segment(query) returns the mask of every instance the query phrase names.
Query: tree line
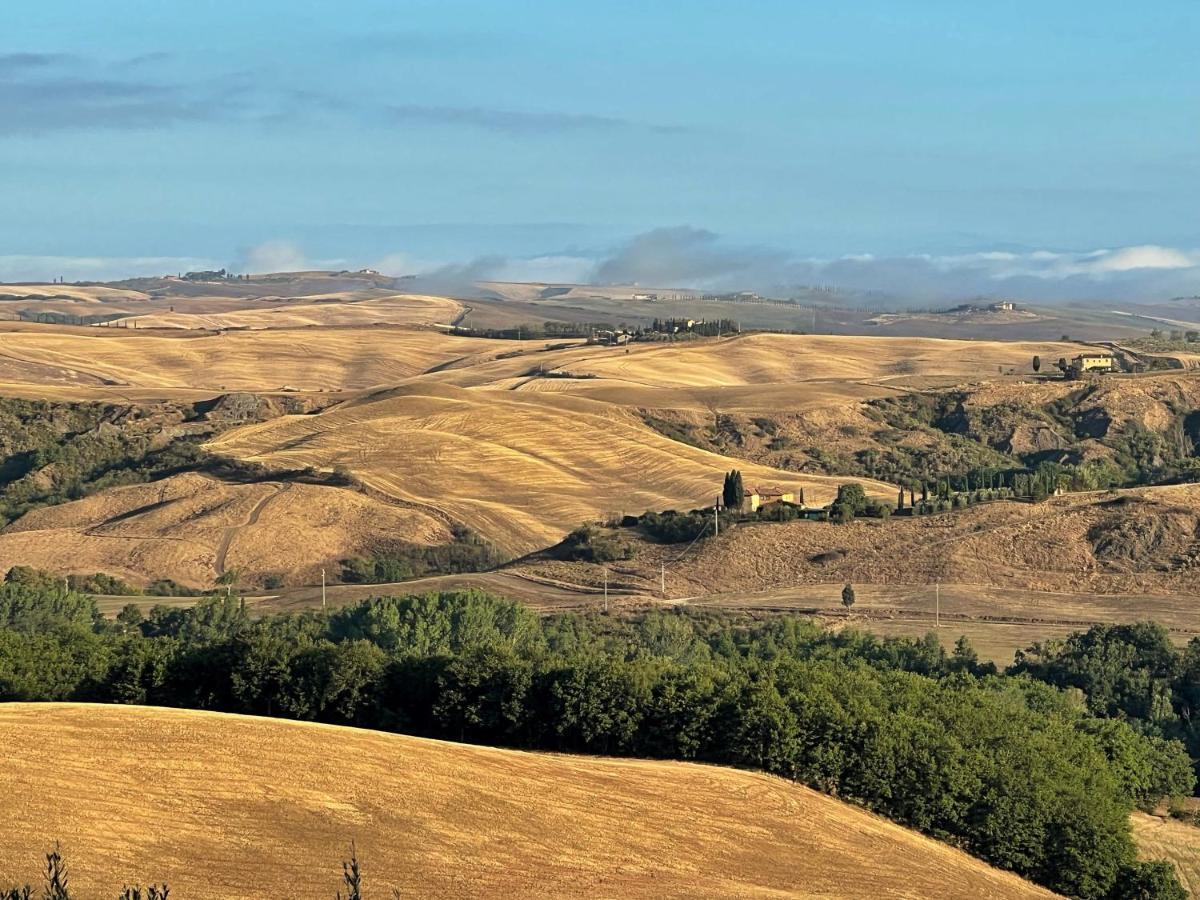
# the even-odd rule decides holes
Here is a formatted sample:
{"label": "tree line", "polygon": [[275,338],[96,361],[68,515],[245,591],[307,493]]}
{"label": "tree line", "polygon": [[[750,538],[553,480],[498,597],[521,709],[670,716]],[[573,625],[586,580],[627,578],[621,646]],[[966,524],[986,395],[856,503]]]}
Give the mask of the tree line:
{"label": "tree line", "polygon": [[[813,786],[899,821],[1068,895],[1086,898],[1179,897],[1168,868],[1136,860],[1128,819],[1131,808],[1192,791],[1196,780],[1183,745],[1082,703],[1030,670],[1004,674],[978,660],[965,642],[948,655],[932,635],[923,640],[881,639],[851,631],[834,635],[793,616],[754,622],[716,613],[652,611],[631,619],[593,615],[539,616],[514,603],[477,592],[373,598],[331,613],[309,612],[252,620],[238,598],[208,597],[191,609],[153,608],[146,617],[131,603],[112,623],[100,616],[92,599],[66,589],[0,584],[0,700],[77,700],[149,704],[286,717],[527,749],[702,761],[759,769]],[[1131,894],[1128,886],[1161,883],[1168,886]]]}

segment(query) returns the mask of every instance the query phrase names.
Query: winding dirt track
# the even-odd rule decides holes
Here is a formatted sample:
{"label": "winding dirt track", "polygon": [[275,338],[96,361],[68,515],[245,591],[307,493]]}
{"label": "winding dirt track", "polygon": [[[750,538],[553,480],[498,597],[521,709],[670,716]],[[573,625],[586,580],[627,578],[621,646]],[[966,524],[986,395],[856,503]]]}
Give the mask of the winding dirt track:
{"label": "winding dirt track", "polygon": [[283,493],[291,488],[291,482],[281,484],[277,483],[273,485],[277,488],[275,492],[261,499],[251,511],[245,522],[227,527],[224,531],[216,551],[213,569],[219,579],[226,574],[226,562],[229,550],[234,539],[243,529],[257,524],[262,513],[269,503]]}

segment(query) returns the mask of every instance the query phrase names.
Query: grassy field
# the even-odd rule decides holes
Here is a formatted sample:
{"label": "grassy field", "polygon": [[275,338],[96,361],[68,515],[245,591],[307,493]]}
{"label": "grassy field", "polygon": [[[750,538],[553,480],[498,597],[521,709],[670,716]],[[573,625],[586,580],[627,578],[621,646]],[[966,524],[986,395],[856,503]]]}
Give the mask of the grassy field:
{"label": "grassy field", "polygon": [[173,894],[193,900],[239,900],[262,897],[331,898],[340,884],[340,862],[352,840],[364,865],[367,896],[386,897],[394,887],[405,897],[755,897],[1028,898],[1053,896],[952,849],[831,798],[767,775],[699,765],[535,754],[445,743],[354,729],[199,712],[116,706],[6,704],[0,707],[0,738],[7,750],[0,765],[0,814],[12,825],[0,847],[0,881],[35,880],[43,851],[58,841],[69,861],[72,887],[83,896],[103,896],[134,880],[168,880]]}

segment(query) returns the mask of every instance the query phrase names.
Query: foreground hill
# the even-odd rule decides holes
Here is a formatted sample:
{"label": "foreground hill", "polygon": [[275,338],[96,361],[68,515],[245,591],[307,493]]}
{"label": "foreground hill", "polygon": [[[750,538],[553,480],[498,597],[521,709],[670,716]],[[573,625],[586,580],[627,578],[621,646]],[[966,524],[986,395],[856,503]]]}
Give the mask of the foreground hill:
{"label": "foreground hill", "polygon": [[1053,895],[946,846],[818,793],[761,774],[689,764],[556,756],[460,745],[352,729],[228,715],[138,707],[13,704],[0,706],[0,738],[7,749],[0,767],[0,814],[13,825],[0,845],[0,881],[34,877],[42,851],[59,839],[72,867],[71,884],[86,897],[111,892],[124,881],[165,879],[180,898],[330,898],[338,886],[339,861],[352,839],[364,864],[369,896],[386,896],[394,886],[404,897],[521,896],[594,897],[1049,897]]}

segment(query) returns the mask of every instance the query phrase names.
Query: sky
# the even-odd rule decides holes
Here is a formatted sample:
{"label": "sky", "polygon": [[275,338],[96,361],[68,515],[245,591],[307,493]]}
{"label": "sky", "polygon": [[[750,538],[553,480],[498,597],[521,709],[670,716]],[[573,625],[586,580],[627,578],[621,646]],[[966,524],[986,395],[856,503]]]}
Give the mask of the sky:
{"label": "sky", "polygon": [[391,273],[448,272],[518,280],[594,280],[786,290],[790,284],[819,284],[929,296],[1012,292],[1034,297],[1151,299],[1200,292],[1200,9],[1195,0],[1158,0],[1149,7],[1106,0],[766,2],[705,0],[508,2],[160,0],[9,0],[0,34],[0,279],[107,278],[213,265],[244,271],[371,266]]}

